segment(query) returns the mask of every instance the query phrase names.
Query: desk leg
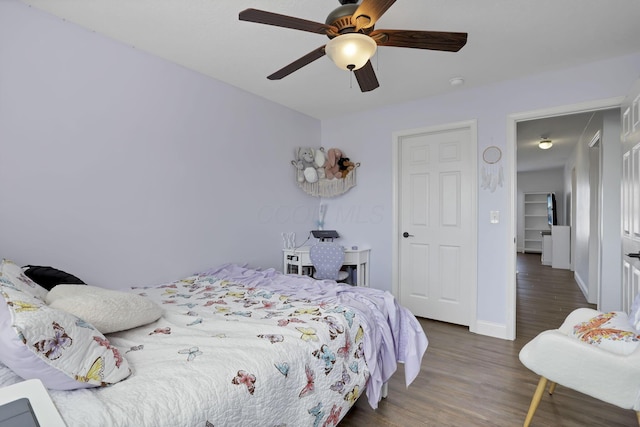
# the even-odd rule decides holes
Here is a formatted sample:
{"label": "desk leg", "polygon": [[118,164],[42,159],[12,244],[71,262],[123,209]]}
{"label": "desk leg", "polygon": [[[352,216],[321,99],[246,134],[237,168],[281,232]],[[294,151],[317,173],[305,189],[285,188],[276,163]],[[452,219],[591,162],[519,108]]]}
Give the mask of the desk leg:
{"label": "desk leg", "polygon": [[365,264],[364,262],[363,275],[364,275],[363,282],[363,286],[368,287],[370,286],[369,280],[369,264],[367,261]]}
{"label": "desk leg", "polygon": [[361,263],[357,265],[357,281],[356,285],[359,286],[363,287],[367,287],[369,286],[368,279],[368,263]]}

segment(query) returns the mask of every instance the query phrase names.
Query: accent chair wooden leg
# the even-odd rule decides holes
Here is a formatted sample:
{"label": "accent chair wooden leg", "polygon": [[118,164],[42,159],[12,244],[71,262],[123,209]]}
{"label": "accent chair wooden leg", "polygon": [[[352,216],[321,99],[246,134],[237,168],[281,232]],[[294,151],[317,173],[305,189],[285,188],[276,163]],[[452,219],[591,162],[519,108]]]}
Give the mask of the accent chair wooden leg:
{"label": "accent chair wooden leg", "polygon": [[537,387],[535,391],[524,423],[524,427],[528,427],[530,424],[536,410],[540,402],[548,381],[547,378],[541,376]]}
{"label": "accent chair wooden leg", "polygon": [[548,392],[551,396],[555,390],[557,384],[554,382],[549,382],[549,388]]}

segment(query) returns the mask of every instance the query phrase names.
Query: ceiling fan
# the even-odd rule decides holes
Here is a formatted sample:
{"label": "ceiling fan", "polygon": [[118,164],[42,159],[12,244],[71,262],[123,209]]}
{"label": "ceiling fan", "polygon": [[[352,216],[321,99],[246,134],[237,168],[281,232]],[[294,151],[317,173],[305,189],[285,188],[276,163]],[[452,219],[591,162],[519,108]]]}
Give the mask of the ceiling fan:
{"label": "ceiling fan", "polygon": [[250,8],[239,13],[239,20],[276,26],[326,35],[331,40],[326,44],[316,49],[289,64],[267,77],[270,81],[281,79],[325,55],[329,56],[338,67],[354,72],[362,93],[379,88],[379,84],[370,60],[378,46],[389,46],[457,52],[466,44],[468,33],[452,32],[374,29],[374,25],[396,0],[363,0],[359,5],[357,0],[339,0],[341,5],[329,14],[324,24],[303,19]]}

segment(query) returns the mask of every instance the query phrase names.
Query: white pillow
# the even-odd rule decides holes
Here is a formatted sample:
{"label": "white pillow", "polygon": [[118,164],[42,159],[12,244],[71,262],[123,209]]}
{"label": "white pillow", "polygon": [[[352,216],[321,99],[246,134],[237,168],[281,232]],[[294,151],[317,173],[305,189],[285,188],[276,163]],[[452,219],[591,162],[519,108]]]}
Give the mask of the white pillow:
{"label": "white pillow", "polygon": [[73,314],[89,323],[104,334],[130,329],[150,323],[161,317],[163,310],[155,303],[139,295],[127,292],[106,289],[94,286],[61,285],[56,286],[47,294],[46,301],[49,306]]}

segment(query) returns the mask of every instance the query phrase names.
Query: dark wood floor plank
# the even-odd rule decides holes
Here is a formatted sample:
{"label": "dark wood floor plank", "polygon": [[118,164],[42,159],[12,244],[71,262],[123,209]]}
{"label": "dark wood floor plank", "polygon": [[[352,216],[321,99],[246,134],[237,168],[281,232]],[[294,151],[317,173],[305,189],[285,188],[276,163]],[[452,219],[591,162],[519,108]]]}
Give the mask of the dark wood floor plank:
{"label": "dark wood floor plank", "polygon": [[[402,364],[389,383],[389,397],[381,402],[376,412],[370,408],[364,395],[340,423],[340,427],[385,426],[409,427],[414,426],[460,427],[465,426],[509,427],[522,425],[539,378],[520,363],[518,353],[528,341],[544,330],[557,328],[574,308],[594,306],[587,303],[573,278],[573,272],[540,265],[540,254],[518,254],[517,297],[517,340],[509,341],[473,334],[465,327],[424,319],[419,319],[429,339],[429,347],[423,361],[420,374],[409,388],[405,388]],[[593,426],[613,427],[637,426],[636,413],[600,401],[558,385],[553,396],[545,394],[532,422],[532,426],[576,427]]]}

